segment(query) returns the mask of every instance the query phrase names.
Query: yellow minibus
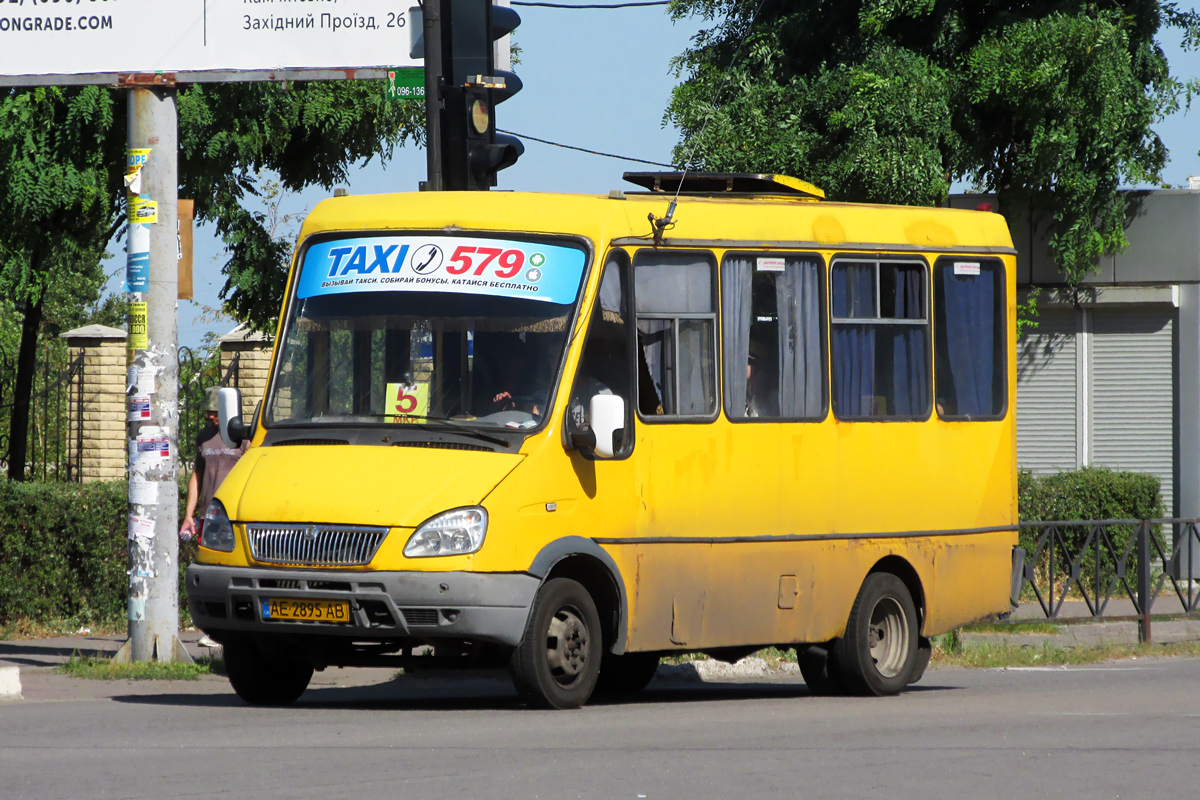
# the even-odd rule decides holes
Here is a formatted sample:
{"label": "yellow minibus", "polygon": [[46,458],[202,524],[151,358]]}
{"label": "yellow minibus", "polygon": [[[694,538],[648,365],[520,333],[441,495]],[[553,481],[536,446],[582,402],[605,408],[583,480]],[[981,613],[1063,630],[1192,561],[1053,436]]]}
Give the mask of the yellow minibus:
{"label": "yellow minibus", "polygon": [[197,559],[185,578],[192,620],[223,647],[232,688],[249,704],[290,704],[324,667],[506,665],[524,702],[541,707],[578,708],[594,694],[636,693],[648,684],[662,656],[697,652],[732,661],[766,646],[793,648],[813,693],[894,694],[921,677],[930,656],[929,637],[1009,607],[1010,572],[1017,531],[1015,421],[1015,253],[1003,218],[989,212],[825,202],[819,189],[796,179],[773,175],[630,173],[633,190],[595,196],[496,192],[438,192],[331,198],[318,204],[303,224],[278,327],[268,387],[260,407],[244,422],[235,389],[222,390],[220,426],[227,441],[252,443],[207,510]]}

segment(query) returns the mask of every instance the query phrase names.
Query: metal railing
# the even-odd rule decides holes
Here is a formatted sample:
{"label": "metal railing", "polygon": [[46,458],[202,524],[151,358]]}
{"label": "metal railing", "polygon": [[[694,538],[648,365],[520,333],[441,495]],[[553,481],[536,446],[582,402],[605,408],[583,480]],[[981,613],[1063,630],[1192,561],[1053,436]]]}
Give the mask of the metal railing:
{"label": "metal railing", "polygon": [[[82,352],[69,357],[65,368],[58,371],[48,347],[38,362],[34,379],[34,390],[30,397],[29,418],[26,442],[24,473],[28,479],[63,482],[80,482],[83,440],[84,359]],[[12,448],[10,425],[15,399],[15,365],[7,359],[0,366],[0,415],[0,471],[7,472]]]}
{"label": "metal railing", "polygon": [[[1057,618],[1069,594],[1077,590],[1093,617],[1102,617],[1112,597],[1125,595],[1133,605],[1139,624],[1139,641],[1151,642],[1151,618],[1155,602],[1169,579],[1180,606],[1178,613],[1191,614],[1200,609],[1200,581],[1192,579],[1200,568],[1200,519],[1165,518],[1149,519],[1031,522],[1021,524],[1022,530],[1036,532],[1035,546],[1030,554],[1019,548],[1013,563],[1013,598],[1014,605],[1029,586],[1047,618]],[[1164,542],[1163,529],[1171,530],[1171,547]]]}

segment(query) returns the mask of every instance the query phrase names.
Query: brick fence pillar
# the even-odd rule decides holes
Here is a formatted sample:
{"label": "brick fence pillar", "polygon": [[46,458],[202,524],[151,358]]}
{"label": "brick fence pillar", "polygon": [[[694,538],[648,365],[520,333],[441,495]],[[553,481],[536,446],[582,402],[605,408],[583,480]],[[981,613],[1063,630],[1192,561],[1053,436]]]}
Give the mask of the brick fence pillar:
{"label": "brick fence pillar", "polygon": [[127,451],[127,372],[126,331],[101,325],[90,325],[61,334],[74,355],[83,354],[82,421],[81,479],[83,483],[106,480],[120,480],[126,477]]}
{"label": "brick fence pillar", "polygon": [[239,365],[236,386],[241,392],[243,418],[248,425],[258,403],[263,399],[272,356],[273,344],[264,334],[250,331],[245,325],[241,325],[219,338],[221,375],[225,374],[236,356]]}

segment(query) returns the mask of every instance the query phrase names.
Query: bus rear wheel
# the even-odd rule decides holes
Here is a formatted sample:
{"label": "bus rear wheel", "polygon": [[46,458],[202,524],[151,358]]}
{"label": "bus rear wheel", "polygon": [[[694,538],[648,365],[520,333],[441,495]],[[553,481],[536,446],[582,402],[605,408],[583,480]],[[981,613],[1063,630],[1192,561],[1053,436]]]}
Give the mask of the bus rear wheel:
{"label": "bus rear wheel", "polygon": [[577,708],[586,703],[595,688],[600,671],[602,648],[601,626],[595,603],[585,588],[575,580],[555,578],[546,582],[539,591],[521,642],[513,652],[511,670],[514,683],[522,699],[529,704],[544,708],[562,709]]}
{"label": "bus rear wheel", "polygon": [[252,706],[278,706],[289,705],[299,698],[307,688],[314,670],[311,664],[292,659],[287,653],[264,654],[253,642],[234,640],[226,643],[223,648],[226,671],[232,687],[241,699]]}
{"label": "bus rear wheel", "polygon": [[877,572],[867,576],[852,607],[845,635],[840,639],[835,650],[846,688],[857,693],[882,696],[898,694],[909,684],[917,665],[919,637],[916,608],[910,593],[902,580],[891,573]]}

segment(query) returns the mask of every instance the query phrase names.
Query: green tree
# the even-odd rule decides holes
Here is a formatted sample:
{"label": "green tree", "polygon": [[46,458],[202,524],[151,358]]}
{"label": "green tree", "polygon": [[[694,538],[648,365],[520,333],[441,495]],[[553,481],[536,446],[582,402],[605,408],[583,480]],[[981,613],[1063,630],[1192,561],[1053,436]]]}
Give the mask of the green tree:
{"label": "green tree", "polygon": [[1029,208],[1047,227],[1051,249],[1069,284],[1082,280],[1102,253],[1124,248],[1125,204],[1118,185],[1157,182],[1167,153],[1151,126],[1190,97],[1194,88],[1175,79],[1155,38],[1162,26],[1182,28],[1188,48],[1200,45],[1200,15],[1157,0],[1118,0],[1103,4],[1065,0],[1048,2],[897,0],[674,0],[673,16],[698,15],[712,23],[674,63],[682,81],[675,89],[665,117],[683,132],[674,159],[689,168],[794,174],[823,187],[833,199],[927,205],[943,203],[953,180],[970,180],[979,191],[998,193],[1001,212],[1013,215]]}
{"label": "green tree", "polygon": [[[281,303],[291,245],[272,235],[269,215],[245,208],[260,191],[265,175],[276,175],[284,190],[297,191],[314,184],[328,189],[346,177],[350,165],[376,157],[389,159],[397,146],[422,135],[423,109],[409,104],[388,104],[378,82],[349,81],[328,83],[258,83],[186,86],[179,89],[180,196],[195,199],[197,218],[214,223],[230,253],[223,296],[235,317],[269,329]],[[124,92],[101,87],[0,89],[0,299],[22,315],[10,428],[9,478],[22,480],[37,341],[43,327],[48,298],[74,293],[74,307],[81,308],[95,302],[104,279],[99,262],[124,228],[126,117]]]}
{"label": "green tree", "polygon": [[107,91],[94,86],[77,89],[43,87],[31,90],[10,90],[0,96],[0,231],[0,294],[22,317],[15,369],[9,432],[9,477],[19,481],[24,477],[28,426],[38,341],[48,304],[61,306],[93,301],[103,276],[100,265],[105,243],[115,233],[119,204],[108,187],[120,181],[121,161],[107,158],[122,143]]}

